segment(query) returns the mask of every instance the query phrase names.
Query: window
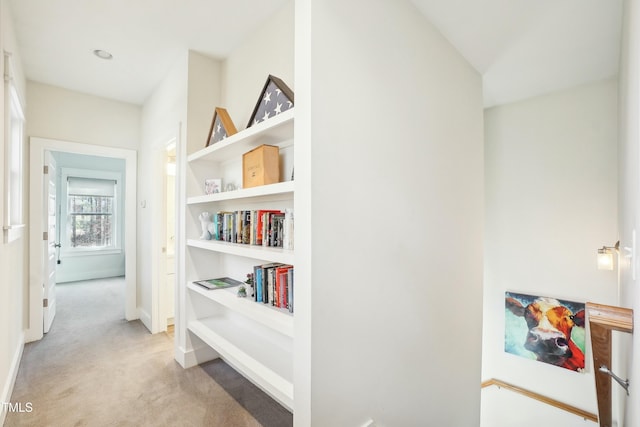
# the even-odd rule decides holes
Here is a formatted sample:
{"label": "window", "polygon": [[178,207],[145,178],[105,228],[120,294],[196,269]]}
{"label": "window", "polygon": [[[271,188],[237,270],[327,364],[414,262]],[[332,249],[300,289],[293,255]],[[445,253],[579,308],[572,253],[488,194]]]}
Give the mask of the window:
{"label": "window", "polygon": [[113,249],[116,245],[116,219],[115,215],[116,209],[116,180],[75,177],[68,176],[67,181],[67,226],[69,247],[74,248],[97,249]]}
{"label": "window", "polygon": [[7,99],[5,105],[7,105],[5,121],[7,125],[7,139],[5,143],[5,202],[4,219],[5,241],[9,242],[20,237],[23,225],[22,199],[23,179],[22,175],[23,151],[23,140],[24,116],[18,92],[14,83],[11,59],[11,55],[5,52],[4,56],[5,66],[5,95]]}

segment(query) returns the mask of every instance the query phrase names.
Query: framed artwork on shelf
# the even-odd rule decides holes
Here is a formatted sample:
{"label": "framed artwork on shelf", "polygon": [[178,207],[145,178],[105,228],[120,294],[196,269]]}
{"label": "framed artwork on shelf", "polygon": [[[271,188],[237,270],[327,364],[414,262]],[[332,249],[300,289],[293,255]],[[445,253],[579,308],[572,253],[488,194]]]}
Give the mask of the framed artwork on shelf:
{"label": "framed artwork on shelf", "polygon": [[205,179],[205,194],[208,195],[214,194],[222,192],[222,180],[218,178],[213,178],[209,179]]}
{"label": "framed artwork on shelf", "polygon": [[294,104],[294,93],[281,79],[272,75],[269,75],[251,116],[247,127],[266,120],[292,108]]}
{"label": "framed artwork on shelf", "polygon": [[226,109],[218,107],[216,106],[206,144],[207,147],[224,139],[238,132]]}

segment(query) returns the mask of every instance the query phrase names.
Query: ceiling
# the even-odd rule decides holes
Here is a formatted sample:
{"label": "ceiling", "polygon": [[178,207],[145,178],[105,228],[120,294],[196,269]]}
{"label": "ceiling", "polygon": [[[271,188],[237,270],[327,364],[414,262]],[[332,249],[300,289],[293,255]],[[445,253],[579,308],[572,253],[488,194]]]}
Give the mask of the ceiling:
{"label": "ceiling", "polygon": [[[184,50],[189,49],[214,57],[224,58],[262,22],[279,10],[288,0],[38,0],[10,0],[21,55],[28,79],[95,95],[142,105]],[[411,0],[483,77],[485,106],[497,105],[617,75],[623,0]],[[114,59],[106,61],[96,58],[92,53],[95,48],[112,52]]]}

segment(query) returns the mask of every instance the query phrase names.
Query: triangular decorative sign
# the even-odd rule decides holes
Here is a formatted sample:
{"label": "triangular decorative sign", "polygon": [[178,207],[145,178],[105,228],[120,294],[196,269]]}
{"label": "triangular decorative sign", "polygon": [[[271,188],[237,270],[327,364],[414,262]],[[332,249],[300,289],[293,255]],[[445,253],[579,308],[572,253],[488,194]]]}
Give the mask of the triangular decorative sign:
{"label": "triangular decorative sign", "polygon": [[280,79],[272,75],[269,75],[249,121],[247,127],[263,121],[275,116],[293,107],[294,103],[294,92]]}
{"label": "triangular decorative sign", "polygon": [[238,132],[230,117],[226,109],[218,107],[216,107],[207,140],[206,147],[220,141]]}

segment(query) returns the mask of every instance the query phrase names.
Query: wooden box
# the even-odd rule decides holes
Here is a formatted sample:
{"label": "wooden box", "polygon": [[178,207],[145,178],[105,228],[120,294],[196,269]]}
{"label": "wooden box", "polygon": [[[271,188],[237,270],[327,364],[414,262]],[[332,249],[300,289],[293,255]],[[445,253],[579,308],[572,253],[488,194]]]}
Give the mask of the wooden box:
{"label": "wooden box", "polygon": [[243,188],[249,188],[269,184],[278,183],[280,174],[279,161],[279,150],[278,146],[262,145],[243,155]]}

